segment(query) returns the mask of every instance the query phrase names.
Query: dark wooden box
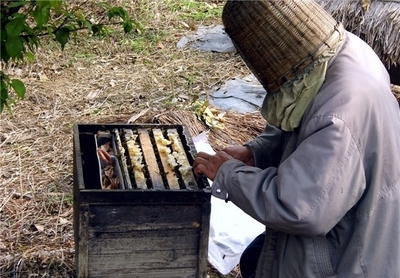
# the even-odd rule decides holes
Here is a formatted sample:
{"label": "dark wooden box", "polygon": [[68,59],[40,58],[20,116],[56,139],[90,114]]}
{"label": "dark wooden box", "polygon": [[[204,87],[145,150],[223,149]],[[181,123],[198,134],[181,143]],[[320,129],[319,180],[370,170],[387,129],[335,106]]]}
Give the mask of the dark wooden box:
{"label": "dark wooden box", "polygon": [[[136,128],[136,125],[106,125],[76,124],[74,128],[74,220],[75,254],[77,277],[196,277],[206,277],[210,212],[211,210],[209,185],[205,178],[196,181],[197,188],[173,190],[169,189],[101,189],[101,179],[99,169],[95,136],[98,131],[107,131],[116,128]],[[187,156],[191,163],[196,152],[191,138],[184,126],[172,126],[180,131]],[[160,125],[139,125],[150,130]]]}

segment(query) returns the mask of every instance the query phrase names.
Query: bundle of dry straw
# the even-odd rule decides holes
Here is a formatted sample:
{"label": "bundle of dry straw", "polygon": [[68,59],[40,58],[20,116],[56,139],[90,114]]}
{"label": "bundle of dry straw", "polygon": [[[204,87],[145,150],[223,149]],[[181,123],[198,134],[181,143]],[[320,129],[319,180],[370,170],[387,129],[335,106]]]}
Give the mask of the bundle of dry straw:
{"label": "bundle of dry straw", "polygon": [[241,114],[231,111],[227,111],[224,117],[224,129],[211,129],[196,117],[192,111],[188,110],[182,110],[180,111],[170,111],[154,116],[152,120],[153,123],[168,124],[182,124],[187,126],[191,135],[195,136],[203,132],[208,132],[208,139],[210,144],[215,151],[219,151],[230,145],[241,145],[259,135],[266,125],[266,121],[262,117],[259,112]]}
{"label": "bundle of dry straw", "polygon": [[342,22],[347,30],[359,36],[371,46],[381,59],[385,66],[389,67],[393,65],[395,66],[400,63],[400,0],[371,0],[370,4],[367,8],[363,9],[363,1],[347,0],[343,1],[327,0],[316,0],[320,5],[330,13],[336,19]]}

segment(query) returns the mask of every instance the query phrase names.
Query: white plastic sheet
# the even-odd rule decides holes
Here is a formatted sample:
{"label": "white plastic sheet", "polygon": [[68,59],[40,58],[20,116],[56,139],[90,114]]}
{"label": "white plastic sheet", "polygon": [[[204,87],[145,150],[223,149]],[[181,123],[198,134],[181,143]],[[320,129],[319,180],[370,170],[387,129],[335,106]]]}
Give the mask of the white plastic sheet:
{"label": "white plastic sheet", "polygon": [[[208,260],[221,274],[226,275],[239,263],[240,257],[244,250],[254,238],[265,230],[264,226],[246,214],[234,204],[230,202],[226,203],[218,198],[212,197],[211,202],[210,230],[208,252]],[[204,132],[192,138],[198,152],[202,151],[211,154],[215,153],[208,142],[206,133]]]}
{"label": "white plastic sheet", "polygon": [[238,113],[245,113],[257,111],[262,105],[264,99],[267,94],[266,91],[253,74],[251,74],[243,78],[236,77],[229,80],[219,88],[213,89],[209,94],[209,101],[210,105],[218,107],[222,109],[230,111],[234,111]]}
{"label": "white plastic sheet", "polygon": [[197,49],[204,51],[211,51],[224,53],[227,52],[232,52],[236,51],[236,50],[230,38],[225,32],[224,27],[221,25],[204,26],[200,25],[196,33],[191,35],[185,36],[180,39],[177,44],[178,49],[186,47]]}

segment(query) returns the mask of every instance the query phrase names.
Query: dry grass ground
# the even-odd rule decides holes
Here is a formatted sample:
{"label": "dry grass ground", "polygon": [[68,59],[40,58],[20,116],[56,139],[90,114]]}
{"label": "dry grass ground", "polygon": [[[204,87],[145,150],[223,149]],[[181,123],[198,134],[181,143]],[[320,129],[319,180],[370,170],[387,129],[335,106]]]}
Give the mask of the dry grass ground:
{"label": "dry grass ground", "polygon": [[[144,27],[142,35],[134,34],[124,35],[116,31],[105,38],[94,38],[82,33],[75,43],[68,44],[63,52],[53,41],[46,41],[39,50],[35,61],[30,64],[12,65],[4,69],[11,76],[22,79],[27,87],[26,98],[13,107],[11,114],[5,112],[1,114],[0,135],[0,277],[74,277],[74,242],[72,224],[72,182],[72,126],[76,123],[126,123],[136,115],[142,115],[137,121],[149,121],[155,115],[170,111],[184,110],[200,95],[236,76],[245,77],[249,72],[239,57],[234,54],[211,53],[185,49],[179,51],[175,45],[182,36],[192,32],[200,25],[220,24],[220,14],[223,1],[165,0],[114,0],[114,2],[124,5]],[[250,115],[247,120],[257,128],[264,123],[258,115]],[[240,277],[237,270],[226,276],[222,276],[210,267],[210,277]],[[84,5],[93,5],[92,0]],[[232,113],[231,118],[237,121]]]}

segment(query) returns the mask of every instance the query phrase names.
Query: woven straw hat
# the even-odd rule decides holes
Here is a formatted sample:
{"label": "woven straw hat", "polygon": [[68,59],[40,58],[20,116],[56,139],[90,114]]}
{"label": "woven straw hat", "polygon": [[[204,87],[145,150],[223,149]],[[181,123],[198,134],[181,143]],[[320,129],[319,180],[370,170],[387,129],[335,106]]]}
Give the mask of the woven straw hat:
{"label": "woven straw hat", "polygon": [[286,82],[290,80],[300,73],[309,65],[315,61],[329,46],[330,40],[339,23],[313,0],[260,0],[256,1],[234,0],[228,0],[223,10],[222,19],[227,33],[232,40],[243,59],[264,87],[270,93],[274,93]]}

